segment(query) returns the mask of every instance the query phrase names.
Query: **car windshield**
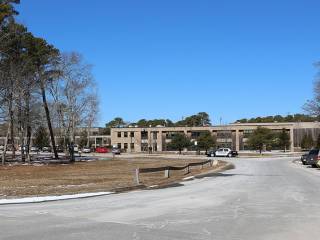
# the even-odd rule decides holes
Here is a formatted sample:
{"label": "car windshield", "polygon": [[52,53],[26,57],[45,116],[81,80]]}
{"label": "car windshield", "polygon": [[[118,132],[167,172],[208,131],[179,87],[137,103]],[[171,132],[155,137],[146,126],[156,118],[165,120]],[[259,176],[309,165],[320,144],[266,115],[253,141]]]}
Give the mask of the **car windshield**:
{"label": "car windshield", "polygon": [[315,150],[311,150],[309,153],[309,155],[315,155],[319,154],[319,150],[313,149]]}

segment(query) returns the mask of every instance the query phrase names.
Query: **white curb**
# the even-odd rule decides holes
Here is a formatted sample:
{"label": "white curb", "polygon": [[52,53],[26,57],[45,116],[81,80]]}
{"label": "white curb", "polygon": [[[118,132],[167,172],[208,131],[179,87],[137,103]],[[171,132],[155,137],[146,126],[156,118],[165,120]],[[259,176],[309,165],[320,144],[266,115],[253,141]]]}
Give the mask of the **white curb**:
{"label": "white curb", "polygon": [[113,192],[98,192],[96,193],[90,193],[74,194],[70,195],[52,196],[35,197],[31,197],[12,199],[0,199],[0,205],[11,204],[33,203],[37,203],[62,200],[78,199],[92,197],[99,196],[103,196],[113,194]]}

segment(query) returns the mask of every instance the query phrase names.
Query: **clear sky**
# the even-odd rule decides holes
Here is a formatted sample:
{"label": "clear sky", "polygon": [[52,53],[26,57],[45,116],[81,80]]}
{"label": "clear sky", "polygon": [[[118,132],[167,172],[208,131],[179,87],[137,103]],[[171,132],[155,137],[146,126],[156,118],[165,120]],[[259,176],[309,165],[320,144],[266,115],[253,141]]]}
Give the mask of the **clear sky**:
{"label": "clear sky", "polygon": [[213,123],[218,123],[221,116],[224,123],[232,122],[240,118],[302,112],[301,108],[307,99],[312,98],[312,86],[316,73],[314,63],[320,60],[320,16],[319,12],[320,4],[319,0],[271,0],[267,1],[245,0],[157,0],[112,0],[57,0],[51,1],[21,0],[19,21],[23,23],[37,36],[42,37],[63,51],[77,51],[83,54],[87,61],[94,65],[94,75],[98,85],[101,104],[99,126],[119,115],[128,121],[135,121],[142,118],[168,118],[174,120],[202,111],[209,112]]}

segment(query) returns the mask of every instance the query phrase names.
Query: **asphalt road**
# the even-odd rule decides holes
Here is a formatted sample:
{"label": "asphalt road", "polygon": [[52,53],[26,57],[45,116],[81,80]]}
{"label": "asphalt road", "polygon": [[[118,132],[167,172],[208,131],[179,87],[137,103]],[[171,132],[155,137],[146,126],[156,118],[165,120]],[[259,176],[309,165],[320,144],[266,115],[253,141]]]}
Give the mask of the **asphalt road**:
{"label": "asphalt road", "polygon": [[93,198],[36,204],[32,204],[0,206],[0,240],[11,239],[28,240],[69,239],[85,240],[92,239],[112,239],[116,240],[129,239],[162,239],[200,240],[204,239],[265,240],[296,240],[320,239],[320,170],[311,169],[292,163],[292,159],[233,159],[237,168],[214,176],[187,182],[177,187],[158,190],[141,191]]}

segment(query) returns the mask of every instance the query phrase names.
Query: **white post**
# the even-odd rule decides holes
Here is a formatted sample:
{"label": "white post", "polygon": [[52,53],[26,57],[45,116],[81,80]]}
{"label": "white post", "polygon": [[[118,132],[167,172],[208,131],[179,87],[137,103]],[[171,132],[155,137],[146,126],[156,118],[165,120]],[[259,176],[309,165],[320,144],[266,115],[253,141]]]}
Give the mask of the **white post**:
{"label": "white post", "polygon": [[140,185],[139,176],[139,168],[135,170],[135,183],[138,185]]}
{"label": "white post", "polygon": [[170,170],[168,169],[166,170],[165,171],[165,178],[169,178],[170,176]]}

